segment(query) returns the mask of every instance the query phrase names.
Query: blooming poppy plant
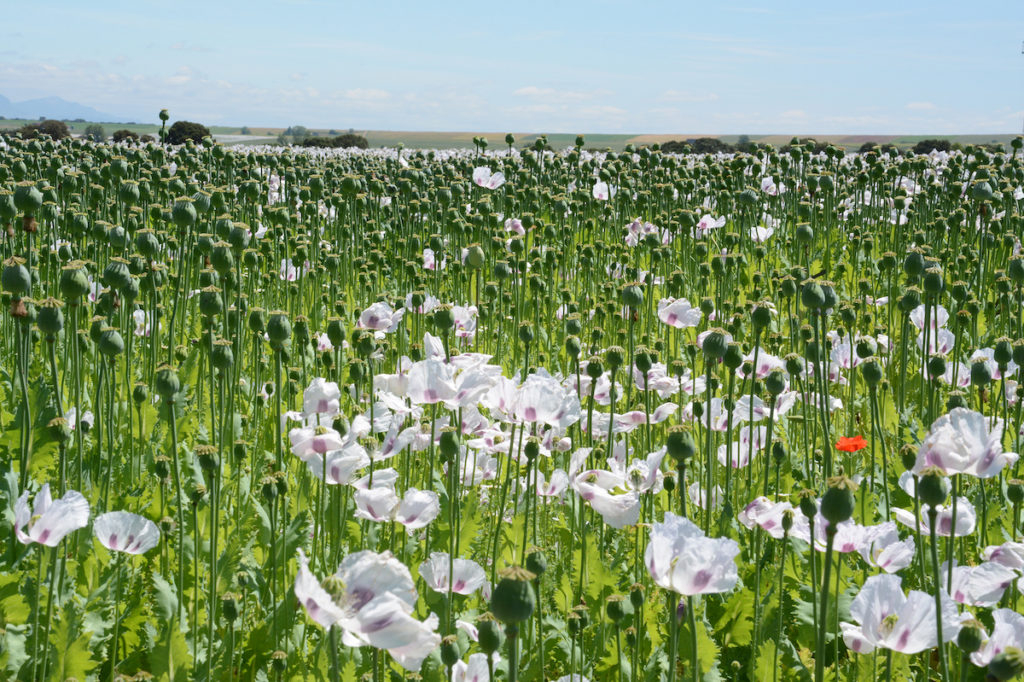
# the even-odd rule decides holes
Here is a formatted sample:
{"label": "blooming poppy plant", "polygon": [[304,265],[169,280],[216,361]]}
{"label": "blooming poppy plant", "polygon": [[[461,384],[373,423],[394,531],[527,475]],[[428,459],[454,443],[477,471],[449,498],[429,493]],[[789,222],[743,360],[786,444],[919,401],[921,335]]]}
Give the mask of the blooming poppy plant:
{"label": "blooming poppy plant", "polygon": [[856,452],[866,447],[867,443],[863,437],[859,435],[851,437],[841,437],[836,445],[837,450],[845,452]]}

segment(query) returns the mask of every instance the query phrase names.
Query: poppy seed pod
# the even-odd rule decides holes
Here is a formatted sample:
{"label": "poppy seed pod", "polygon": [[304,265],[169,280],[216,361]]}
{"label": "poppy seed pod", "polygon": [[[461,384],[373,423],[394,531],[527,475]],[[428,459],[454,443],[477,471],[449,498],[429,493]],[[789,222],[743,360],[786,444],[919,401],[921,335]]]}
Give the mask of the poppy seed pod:
{"label": "poppy seed pod", "polygon": [[491,656],[503,646],[505,637],[504,633],[495,618],[490,613],[486,613],[477,620],[476,624],[478,632],[478,643],[481,649],[487,656]]}
{"label": "poppy seed pod", "polygon": [[625,305],[632,309],[638,309],[642,306],[644,298],[642,289],[639,283],[632,283],[624,286],[621,291],[622,301]]}
{"label": "poppy seed pod", "polygon": [[813,520],[816,515],[818,510],[815,497],[814,492],[810,490],[804,489],[798,495],[799,501],[798,505],[802,514],[809,520]]}
{"label": "poppy seed pod", "polygon": [[492,592],[491,603],[491,611],[499,621],[509,626],[514,626],[528,619],[534,611],[536,600],[531,582],[537,576],[523,568],[517,566],[502,571],[502,577]]}
{"label": "poppy seed pod", "polygon": [[775,368],[765,378],[764,383],[765,389],[773,396],[779,396],[786,390],[786,375],[781,369]]}
{"label": "poppy seed pod", "polygon": [[729,369],[734,370],[740,367],[743,362],[743,357],[742,350],[738,343],[733,342],[728,344],[723,360],[724,363]]}
{"label": "poppy seed pod", "polygon": [[605,358],[611,371],[617,371],[623,364],[625,360],[625,351],[619,346],[611,346],[605,350]]}
{"label": "poppy seed pod", "polygon": [[995,341],[993,349],[993,357],[1002,372],[1012,360],[1013,356],[1013,348],[1010,339],[1006,337],[1001,337]]}
{"label": "poppy seed pod", "polygon": [[1017,479],[1011,479],[1007,484],[1007,497],[1011,503],[1018,505],[1024,502],[1024,481]]}
{"label": "poppy seed pod", "polygon": [[988,676],[993,679],[1001,682],[1011,680],[1024,674],[1024,651],[1017,647],[1009,646],[994,656],[987,667]]}
{"label": "poppy seed pod", "polygon": [[943,480],[945,476],[940,468],[932,466],[928,466],[921,472],[918,483],[918,494],[922,503],[930,507],[934,508],[946,501],[948,494]]}
{"label": "poppy seed pod", "polygon": [[[292,330],[291,325],[286,313],[282,311],[273,311],[270,316],[267,326],[267,333],[272,348],[276,350],[282,349],[290,340]],[[250,316],[250,323],[253,321]]]}
{"label": "poppy seed pod", "polygon": [[23,181],[16,184],[13,197],[14,204],[18,211],[27,216],[33,216],[38,212],[43,203],[43,196],[41,192],[34,182],[28,181]]}
{"label": "poppy seed pod", "polygon": [[180,380],[176,371],[171,367],[166,365],[157,368],[154,384],[154,388],[159,396],[166,401],[171,401],[181,388]]}
{"label": "poppy seed pod", "polygon": [[231,341],[226,339],[218,339],[213,345],[211,356],[213,367],[221,371],[226,371],[232,366],[234,361]]}
{"label": "poppy seed pod", "polygon": [[666,449],[667,453],[677,464],[681,464],[694,457],[696,453],[696,444],[691,432],[682,425],[675,425],[669,428],[668,434],[666,440]]}
{"label": "poppy seed pod", "polygon": [[0,276],[0,283],[2,283],[3,290],[10,293],[17,298],[29,292],[31,288],[31,277],[28,270],[24,265],[24,260],[17,257],[11,257],[4,261],[4,267]]}
{"label": "poppy seed pod", "polygon": [[826,300],[825,294],[820,284],[812,279],[803,284],[801,291],[801,302],[803,306],[811,310],[818,310],[825,306]]}
{"label": "poppy seed pod", "polygon": [[460,659],[460,654],[456,636],[450,635],[442,638],[440,649],[440,656],[442,664],[450,670]]}
{"label": "poppy seed pod", "polygon": [[703,340],[701,348],[707,358],[711,360],[719,360],[726,356],[729,345],[728,337],[725,331],[719,328],[714,328],[709,330]]}
{"label": "poppy seed pod", "polygon": [[765,303],[760,303],[754,307],[751,313],[751,319],[755,330],[761,331],[771,323],[771,308]]}
{"label": "poppy seed pod", "polygon": [[455,317],[451,305],[439,305],[433,312],[432,321],[436,329],[442,332],[446,332],[455,327]]}
{"label": "poppy seed pod", "polygon": [[112,358],[123,353],[125,345],[124,341],[117,329],[110,327],[105,327],[102,330],[97,341],[97,348],[100,353],[108,358]]}
{"label": "poppy seed pod", "polygon": [[175,225],[182,229],[190,227],[194,225],[197,219],[197,210],[191,198],[185,197],[179,197],[175,201],[172,207],[171,216]]}
{"label": "poppy seed pod", "polygon": [[861,365],[861,372],[868,386],[873,388],[879,384],[884,376],[884,373],[881,365],[875,358],[871,357],[866,359]]}
{"label": "poppy seed pod", "polygon": [[545,555],[540,549],[535,549],[528,554],[526,558],[525,566],[527,570],[535,575],[537,580],[547,571],[548,563]]}
{"label": "poppy seed pod", "polygon": [[440,453],[444,461],[452,461],[454,457],[458,454],[460,444],[458,430],[453,427],[445,427],[441,430],[439,446]]}
{"label": "poppy seed pod", "polygon": [[37,321],[40,331],[52,340],[63,329],[64,321],[63,314],[61,309],[62,303],[52,297],[45,300],[40,303]]}
{"label": "poppy seed pod", "polygon": [[944,291],[944,282],[942,270],[937,267],[931,267],[926,270],[922,284],[924,291],[932,296],[936,296]]}
{"label": "poppy seed pod", "polygon": [[822,497],[821,508],[822,516],[830,523],[833,528],[838,524],[851,518],[855,507],[854,491],[856,487],[853,481],[845,476],[836,476],[828,481],[828,488]]}
{"label": "poppy seed pod", "polygon": [[970,374],[971,384],[979,388],[983,388],[992,381],[992,371],[988,364],[983,360],[979,360],[971,363]]}
{"label": "poppy seed pod", "polygon": [[636,350],[634,356],[634,363],[637,369],[645,375],[651,370],[654,360],[655,359],[651,350],[644,346],[639,346]]}

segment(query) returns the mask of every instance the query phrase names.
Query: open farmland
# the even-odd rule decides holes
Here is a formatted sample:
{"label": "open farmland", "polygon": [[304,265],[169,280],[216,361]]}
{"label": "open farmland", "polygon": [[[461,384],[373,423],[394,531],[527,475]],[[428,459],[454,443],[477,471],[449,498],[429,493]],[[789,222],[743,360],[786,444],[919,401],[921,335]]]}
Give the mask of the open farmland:
{"label": "open farmland", "polygon": [[182,147],[0,137],[0,224],[4,225],[0,347],[0,678],[14,680],[815,680],[1010,679],[1024,640],[1019,462],[1024,416],[1018,387],[1024,372],[1024,165],[1020,138],[1000,138],[1005,148],[889,155],[780,139],[752,154],[677,155],[642,146],[655,138],[514,135],[474,149],[472,134],[365,132],[371,146],[403,142],[408,149],[324,150],[189,142]]}

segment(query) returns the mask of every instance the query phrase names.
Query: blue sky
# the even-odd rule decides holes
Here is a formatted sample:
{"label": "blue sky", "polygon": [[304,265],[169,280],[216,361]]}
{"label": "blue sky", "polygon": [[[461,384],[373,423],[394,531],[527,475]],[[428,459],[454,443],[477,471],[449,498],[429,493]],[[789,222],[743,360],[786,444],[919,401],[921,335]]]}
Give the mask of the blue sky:
{"label": "blue sky", "polygon": [[114,114],[155,122],[157,110],[209,124],[290,125],[360,129],[712,134],[823,133],[1008,133],[1020,130],[1024,109],[1024,2],[1020,0],[863,2],[725,0],[721,2],[530,1],[334,2],[311,0],[228,2],[43,0],[18,4],[17,19],[0,25],[0,93],[14,100],[56,95]]}

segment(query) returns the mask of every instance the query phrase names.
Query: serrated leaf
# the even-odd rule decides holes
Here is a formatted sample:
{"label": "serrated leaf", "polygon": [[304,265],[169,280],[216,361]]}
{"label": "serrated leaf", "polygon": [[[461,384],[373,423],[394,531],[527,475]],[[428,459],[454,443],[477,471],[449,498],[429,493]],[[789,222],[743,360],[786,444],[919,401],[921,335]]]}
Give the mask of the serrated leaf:
{"label": "serrated leaf", "polygon": [[153,589],[157,613],[163,621],[168,622],[176,618],[178,614],[179,605],[175,588],[159,574],[154,574],[152,579],[153,581]]}

